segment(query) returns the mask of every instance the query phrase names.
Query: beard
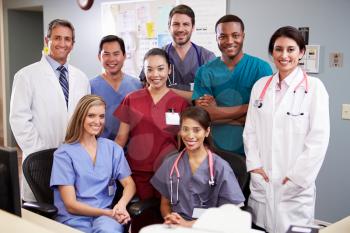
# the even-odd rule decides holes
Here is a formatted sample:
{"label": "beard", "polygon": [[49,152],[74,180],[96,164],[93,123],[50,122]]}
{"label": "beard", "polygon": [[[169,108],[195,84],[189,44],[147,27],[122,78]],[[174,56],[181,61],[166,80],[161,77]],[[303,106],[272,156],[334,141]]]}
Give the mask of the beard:
{"label": "beard", "polygon": [[176,35],[172,35],[172,38],[175,43],[176,44],[180,46],[182,46],[189,42],[191,38],[191,34],[188,34],[186,35],[184,40],[179,41],[176,39]]}

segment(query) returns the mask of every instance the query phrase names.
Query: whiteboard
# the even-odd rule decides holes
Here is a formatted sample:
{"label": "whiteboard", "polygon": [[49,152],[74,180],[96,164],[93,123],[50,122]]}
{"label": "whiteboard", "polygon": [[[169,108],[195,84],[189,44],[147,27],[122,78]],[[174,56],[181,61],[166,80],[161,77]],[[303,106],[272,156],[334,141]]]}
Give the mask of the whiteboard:
{"label": "whiteboard", "polygon": [[189,6],[194,10],[196,18],[195,29],[191,39],[195,43],[208,49],[219,55],[220,53],[217,47],[215,33],[215,23],[220,17],[226,14],[226,0],[216,0],[214,8],[212,0],[140,0],[136,1],[127,1],[109,2],[101,3],[102,31],[103,36],[111,34],[117,35],[124,39],[126,50],[126,58],[123,69],[124,72],[137,78],[142,68],[144,54],[150,49],[154,47],[162,47],[172,41],[171,37],[168,30],[168,18],[170,10],[177,4],[185,4]]}

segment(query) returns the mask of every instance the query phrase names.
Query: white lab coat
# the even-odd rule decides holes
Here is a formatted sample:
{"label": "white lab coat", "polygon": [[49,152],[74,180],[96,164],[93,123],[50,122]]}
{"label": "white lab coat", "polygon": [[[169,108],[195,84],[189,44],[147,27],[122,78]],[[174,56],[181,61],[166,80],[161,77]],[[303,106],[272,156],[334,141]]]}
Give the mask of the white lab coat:
{"label": "white lab coat", "polygon": [[[57,147],[63,143],[67,126],[69,119],[73,113],[77,103],[83,95],[90,94],[90,85],[87,76],[80,70],[68,64],[69,88],[69,97],[68,110],[67,108],[63,92],[57,76],[45,57],[43,55],[40,61],[25,67],[18,71],[14,77],[10,106],[10,114],[9,118],[12,131],[19,146],[23,152],[23,160],[31,153],[45,149]],[[24,200],[34,200],[31,192],[27,193],[28,190],[24,190]]]}
{"label": "white lab coat", "polygon": [[[323,84],[318,78],[307,76],[308,86],[308,93],[304,94],[305,82],[298,88],[295,94],[293,94],[294,89],[303,78],[303,72],[299,67],[290,74],[293,78],[287,91],[277,107],[275,107],[275,96],[278,73],[274,75],[273,79],[266,92],[262,108],[254,107],[254,101],[258,99],[269,77],[262,78],[253,86],[245,127],[243,134],[248,172],[257,168],[263,168],[270,180],[267,184],[259,174],[251,173],[251,181],[250,185],[251,193],[248,204],[253,208],[253,222],[271,233],[285,233],[290,224],[312,224],[314,216],[315,196],[316,192],[315,181],[323,162],[328,145],[330,131],[328,94]],[[299,113],[303,112],[303,115],[295,116],[288,116],[286,112]],[[290,180],[283,186],[282,181],[287,176]]]}

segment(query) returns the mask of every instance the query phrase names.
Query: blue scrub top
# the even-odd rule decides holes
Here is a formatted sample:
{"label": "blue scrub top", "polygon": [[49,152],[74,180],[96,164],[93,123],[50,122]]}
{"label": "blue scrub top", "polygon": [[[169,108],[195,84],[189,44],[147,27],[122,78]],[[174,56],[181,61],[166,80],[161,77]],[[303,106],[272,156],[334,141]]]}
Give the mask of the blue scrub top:
{"label": "blue scrub top", "polygon": [[77,201],[81,202],[96,208],[109,208],[113,201],[114,195],[109,193],[108,187],[110,183],[113,184],[114,190],[116,190],[115,180],[120,180],[132,174],[124,155],[123,149],[113,141],[103,138],[97,138],[97,152],[95,164],[94,165],[88,153],[80,143],[64,144],[55,151],[51,176],[50,185],[54,192],[54,203],[58,210],[58,214],[56,220],[62,222],[77,217],[77,215],[69,214],[65,207],[57,186],[64,185],[69,185],[74,186],[76,194]]}
{"label": "blue scrub top", "polygon": [[[214,97],[218,106],[223,107],[228,107],[237,106],[249,103],[250,95],[252,88],[256,81],[262,77],[267,76],[272,74],[272,69],[268,63],[256,57],[245,54],[231,72],[219,56],[214,60],[200,67],[196,74],[193,94],[191,99],[195,100],[206,94],[210,95]],[[243,126],[224,124],[214,124],[211,128],[214,142],[216,146],[224,150],[230,151],[235,153],[244,154],[243,141],[242,135],[243,131]]]}
{"label": "blue scrub top", "polygon": [[105,125],[104,130],[100,136],[106,138],[114,140],[118,132],[120,123],[118,118],[114,117],[113,112],[117,109],[121,102],[127,94],[134,91],[142,88],[141,82],[136,78],[130,76],[126,74],[123,74],[123,78],[118,90],[119,91],[115,91],[101,75],[91,80],[90,81],[91,89],[91,93],[102,97],[106,103]]}

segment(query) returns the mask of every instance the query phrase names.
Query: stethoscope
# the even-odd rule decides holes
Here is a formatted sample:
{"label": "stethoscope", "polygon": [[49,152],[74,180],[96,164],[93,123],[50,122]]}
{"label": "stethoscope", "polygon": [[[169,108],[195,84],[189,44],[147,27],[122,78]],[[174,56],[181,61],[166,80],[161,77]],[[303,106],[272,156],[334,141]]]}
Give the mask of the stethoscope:
{"label": "stethoscope", "polygon": [[[269,86],[270,85],[274,75],[272,75],[267,81],[258,99],[254,101],[254,106],[258,108],[261,108],[263,105],[263,101],[265,97],[266,92]],[[296,90],[300,87],[303,82],[305,83],[304,98],[305,100],[305,96],[308,92],[308,82],[307,75],[305,71],[303,71],[303,78],[296,86],[293,91],[294,97],[293,95],[293,100],[292,107],[294,107],[295,101],[295,96]],[[304,115],[304,113],[303,112],[295,113],[289,112],[288,110],[287,115],[293,116],[297,116]]]}
{"label": "stethoscope", "polygon": [[[178,84],[175,81],[175,74],[174,70],[175,64],[173,59],[171,58],[170,53],[170,49],[172,46],[173,48],[172,43],[169,43],[166,49],[166,53],[168,54],[170,62],[172,66],[172,80],[170,80],[170,76],[168,76],[168,77],[169,86],[173,86]],[[191,43],[195,50],[196,51],[197,59],[199,66],[198,66],[199,68],[202,64],[203,65],[201,61],[200,56],[199,50],[197,45],[192,42]]]}
{"label": "stethoscope", "polygon": [[[181,158],[182,157],[186,150],[186,148],[183,150],[182,150],[176,159],[172,167],[169,175],[170,183],[170,204],[173,205],[177,205],[179,201],[179,189],[180,173],[178,169],[178,163]],[[214,174],[213,161],[213,157],[212,152],[208,149],[207,148],[208,157],[209,169],[210,177],[208,183],[210,187],[214,187],[215,185]],[[173,178],[174,170],[176,173],[177,180],[176,189],[176,202],[173,201]]]}

